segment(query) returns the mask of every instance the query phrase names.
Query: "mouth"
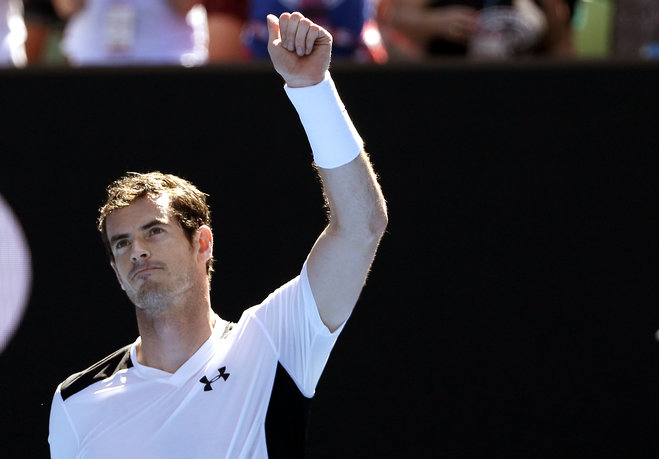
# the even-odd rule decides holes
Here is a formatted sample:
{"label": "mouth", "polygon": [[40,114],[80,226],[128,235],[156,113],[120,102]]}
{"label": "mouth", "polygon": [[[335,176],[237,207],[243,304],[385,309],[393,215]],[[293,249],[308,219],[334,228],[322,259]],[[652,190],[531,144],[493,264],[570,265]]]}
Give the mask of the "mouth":
{"label": "mouth", "polygon": [[162,269],[161,267],[153,266],[146,266],[136,270],[135,272],[130,275],[131,280],[134,279],[140,275],[147,274],[148,274],[156,270]]}

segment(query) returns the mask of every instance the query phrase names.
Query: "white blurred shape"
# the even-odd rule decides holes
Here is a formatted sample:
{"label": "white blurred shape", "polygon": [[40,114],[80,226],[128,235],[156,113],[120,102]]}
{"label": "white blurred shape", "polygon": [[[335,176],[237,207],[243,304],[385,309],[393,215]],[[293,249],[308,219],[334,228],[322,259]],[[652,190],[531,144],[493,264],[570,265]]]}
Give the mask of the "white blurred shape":
{"label": "white blurred shape", "polygon": [[26,306],[30,291],[32,276],[30,251],[25,237],[19,222],[6,201],[0,195],[0,353],[4,350],[20,323]]}
{"label": "white blurred shape", "polygon": [[24,67],[27,62],[24,43],[27,37],[27,33],[23,17],[23,2],[20,0],[0,0],[0,67]]}

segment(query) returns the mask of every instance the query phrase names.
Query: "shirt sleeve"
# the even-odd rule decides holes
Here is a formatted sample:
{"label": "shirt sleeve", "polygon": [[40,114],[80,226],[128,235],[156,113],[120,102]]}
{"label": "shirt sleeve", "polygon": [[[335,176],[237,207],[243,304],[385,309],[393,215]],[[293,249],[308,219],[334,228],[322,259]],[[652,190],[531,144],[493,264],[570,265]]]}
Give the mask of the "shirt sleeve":
{"label": "shirt sleeve", "polygon": [[50,448],[51,459],[70,459],[76,457],[78,446],[78,437],[64,405],[64,401],[61,394],[61,384],[57,389],[52,402],[50,415],[48,440]]}
{"label": "shirt sleeve", "polygon": [[307,274],[307,268],[305,262],[300,275],[269,295],[262,304],[254,308],[253,313],[268,333],[279,356],[279,361],[296,383],[301,392],[307,397],[312,397],[316,386],[335,343],[345,323],[332,333],[321,320],[316,303],[313,297]]}

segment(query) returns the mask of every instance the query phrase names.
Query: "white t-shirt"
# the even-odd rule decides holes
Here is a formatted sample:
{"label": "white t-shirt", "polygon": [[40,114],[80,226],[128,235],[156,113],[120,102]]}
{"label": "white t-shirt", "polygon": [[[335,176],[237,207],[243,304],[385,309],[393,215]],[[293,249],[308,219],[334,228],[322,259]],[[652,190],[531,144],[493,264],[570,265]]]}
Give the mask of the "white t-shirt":
{"label": "white t-shirt", "polygon": [[245,311],[237,324],[227,326],[218,318],[212,335],[191,358],[173,374],[141,365],[136,358],[136,342],[81,373],[74,375],[58,386],[52,403],[49,440],[52,458],[123,458],[155,459],[172,458],[267,458],[267,449],[264,424],[278,362],[285,368],[304,396],[311,397],[341,328],[332,334],[322,322],[309,286],[305,264],[300,275],[271,294],[264,302]]}
{"label": "white t-shirt", "polygon": [[194,6],[186,16],[175,11],[168,0],[85,0],[85,7],[71,17],[66,26],[61,46],[63,52],[73,65],[176,65],[191,66],[202,65],[207,61],[208,51],[208,31],[205,8],[200,5]]}

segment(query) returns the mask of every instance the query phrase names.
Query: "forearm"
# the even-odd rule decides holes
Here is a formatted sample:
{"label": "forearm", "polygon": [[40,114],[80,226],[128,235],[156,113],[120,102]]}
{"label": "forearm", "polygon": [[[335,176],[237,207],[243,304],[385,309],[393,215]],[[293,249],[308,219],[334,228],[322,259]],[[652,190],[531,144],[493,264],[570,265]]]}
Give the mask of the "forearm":
{"label": "forearm", "polygon": [[478,11],[470,7],[459,5],[452,5],[433,8],[407,0],[398,0],[398,4],[393,7],[390,21],[392,26],[422,44],[433,38],[440,38],[452,42],[465,44],[476,30],[478,19]]}
{"label": "forearm", "polygon": [[366,153],[362,152],[359,156],[349,163],[337,168],[331,169],[318,168],[329,213],[328,231],[341,237],[363,241],[367,244],[374,239],[379,239],[387,223],[387,213],[385,201],[371,164]]}
{"label": "forearm", "polygon": [[308,270],[311,287],[323,322],[332,330],[338,328],[349,316],[359,296],[382,235],[387,225],[387,213],[385,201],[369,160],[363,149],[363,143],[340,100],[329,76],[327,80],[315,87],[298,90],[292,98],[307,133],[321,180],[329,213],[329,223],[314,245],[308,260]]}
{"label": "forearm", "polygon": [[419,8],[415,6],[401,5],[392,6],[392,13],[389,21],[391,25],[411,38],[418,41],[426,41],[437,34],[437,27],[435,24],[435,18],[430,16],[436,16],[436,13],[430,14],[429,10]]}
{"label": "forearm", "polygon": [[428,8],[426,0],[393,0],[386,18],[385,19],[389,24],[412,39],[421,42],[425,42],[441,34],[443,25],[444,8]]}
{"label": "forearm", "polygon": [[363,141],[351,120],[340,98],[330,75],[327,73],[324,80],[320,83],[311,87],[296,89],[287,88],[287,94],[297,110],[308,137],[323,185],[330,213],[330,223],[332,231],[347,231],[353,234],[367,235],[377,232],[382,220],[386,220],[386,208],[377,180],[363,146]]}

